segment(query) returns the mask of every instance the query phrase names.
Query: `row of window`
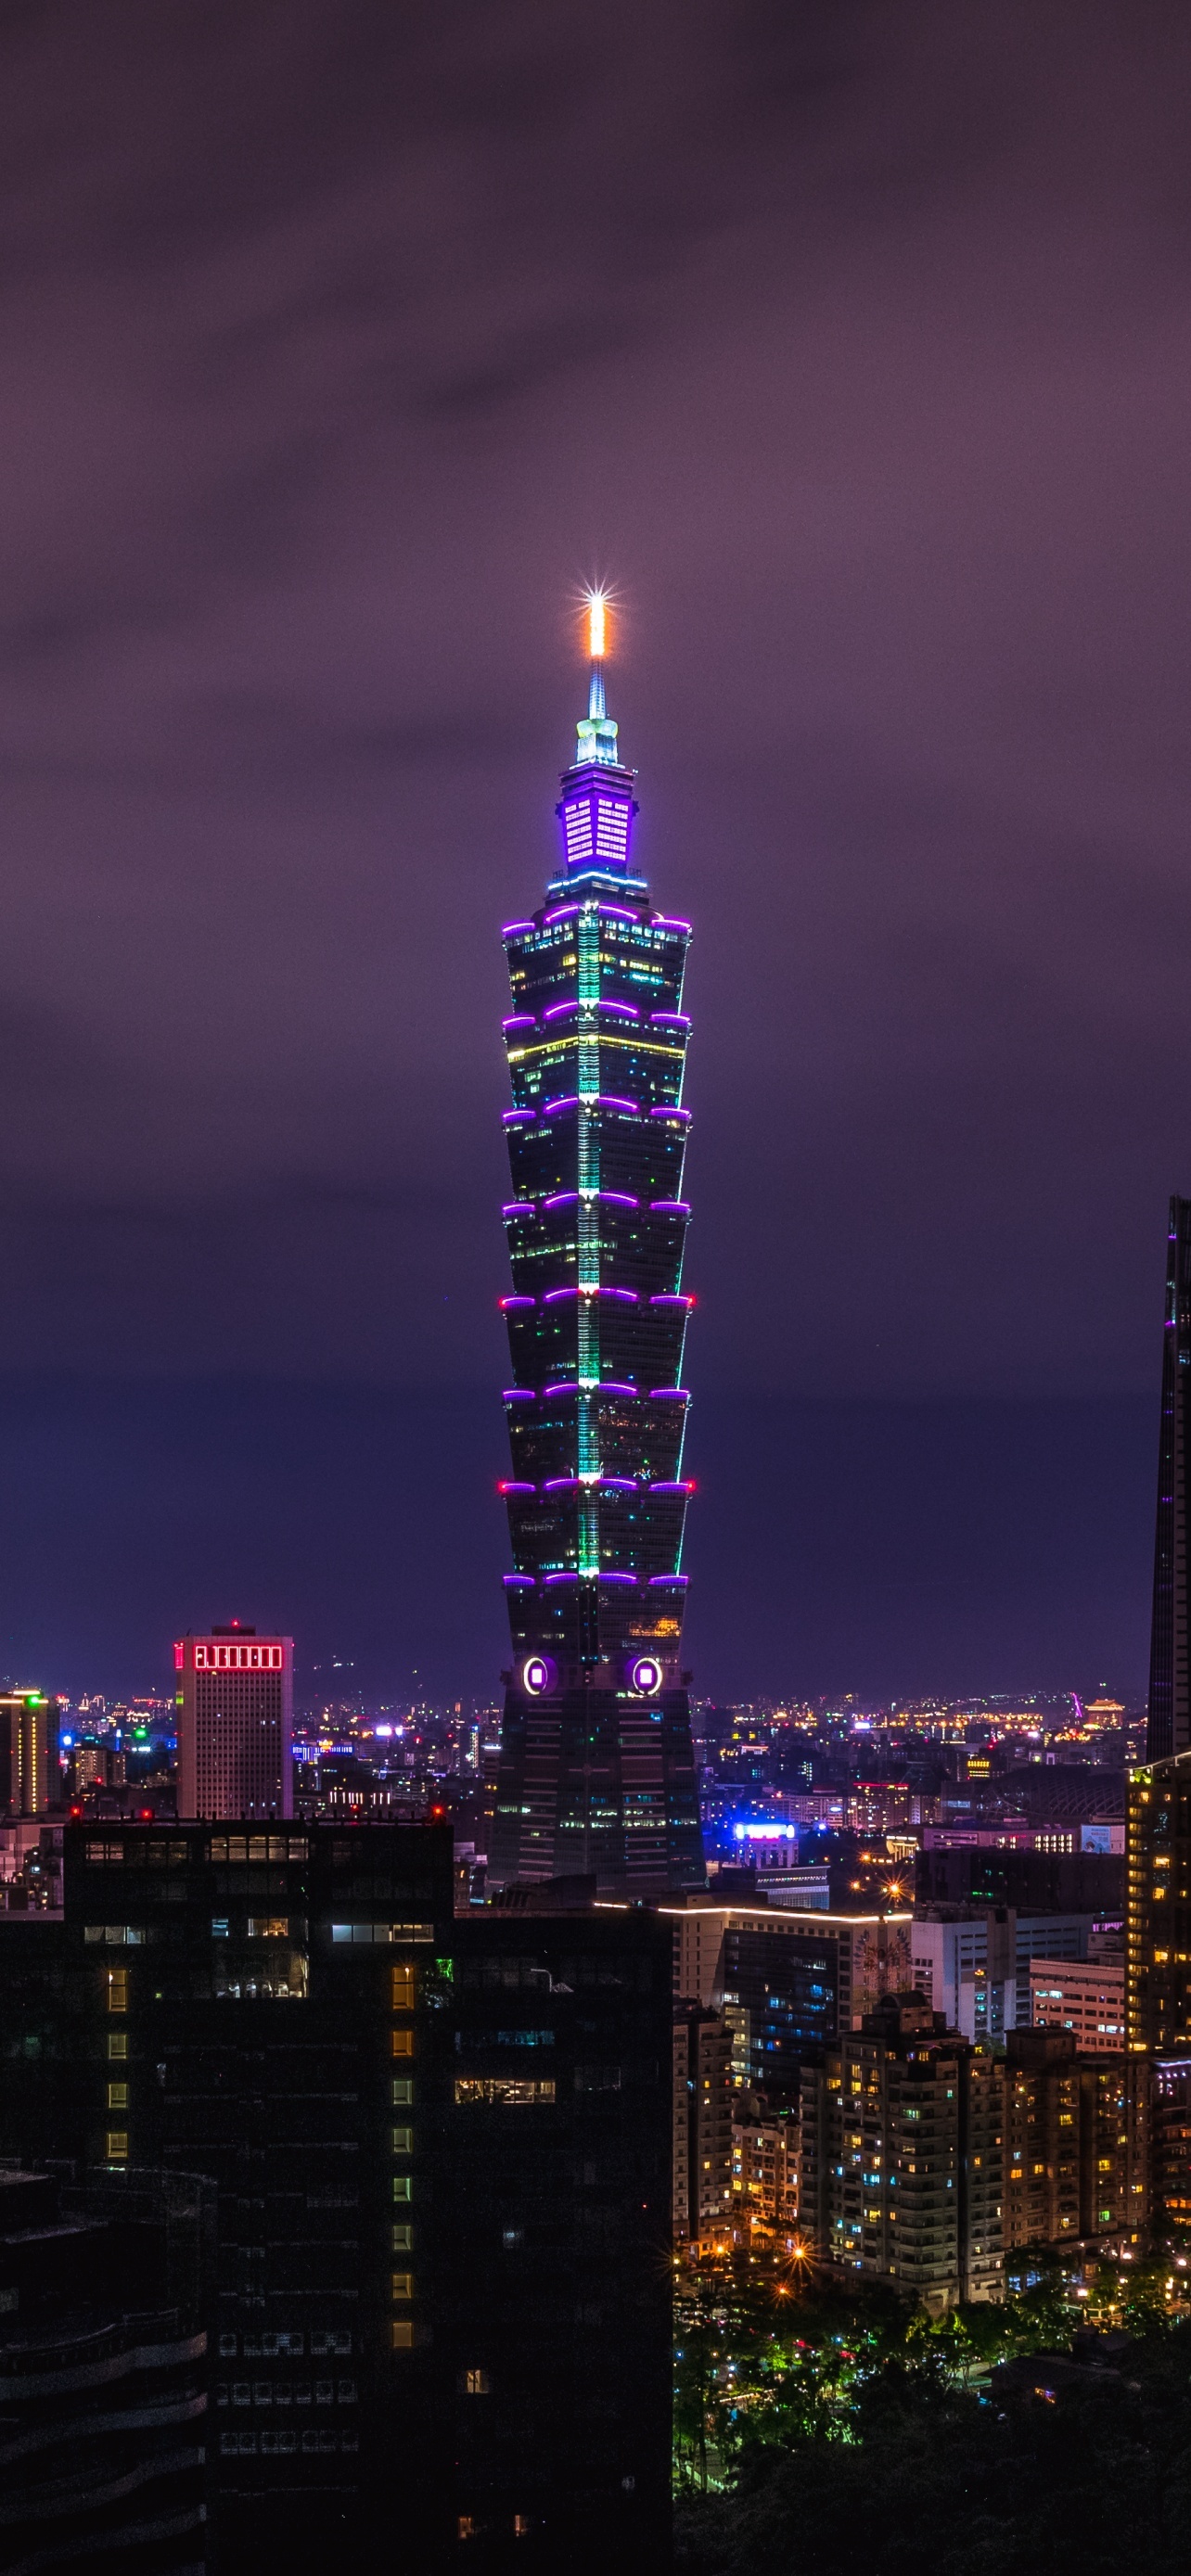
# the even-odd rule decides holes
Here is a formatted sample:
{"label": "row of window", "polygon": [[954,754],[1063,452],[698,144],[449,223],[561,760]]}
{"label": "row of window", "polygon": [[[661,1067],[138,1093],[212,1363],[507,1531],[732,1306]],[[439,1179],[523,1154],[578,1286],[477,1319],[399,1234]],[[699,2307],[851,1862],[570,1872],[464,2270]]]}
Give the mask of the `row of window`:
{"label": "row of window", "polygon": [[217,2382],[215,2391],[216,2407],[280,2406],[353,2405],[359,2400],[356,2380],[327,2378],[314,2381],[268,2380]]}
{"label": "row of window", "polygon": [[224,1863],[308,1861],[310,1839],[304,1834],[213,1834],[209,1843],[198,1839],[147,1839],[139,1835],[87,1838],[84,1854],[88,1865],[159,1869],[183,1867],[190,1861],[199,1866],[207,1860]]}
{"label": "row of window", "polygon": [[337,2432],[321,2428],[304,2428],[300,2435],[296,2430],[221,2431],[220,2449],[222,2456],[269,2454],[356,2453],[360,2447],[356,2432]]}
{"label": "row of window", "polygon": [[[301,2331],[279,2331],[244,2336],[242,2346],[244,2358],[304,2357],[307,2336]],[[310,2332],[309,2347],[312,2356],[351,2354],[352,2336],[349,2330],[317,2329]],[[236,2358],[241,2339],[233,2332],[223,2332],[218,2339],[219,2358]]]}

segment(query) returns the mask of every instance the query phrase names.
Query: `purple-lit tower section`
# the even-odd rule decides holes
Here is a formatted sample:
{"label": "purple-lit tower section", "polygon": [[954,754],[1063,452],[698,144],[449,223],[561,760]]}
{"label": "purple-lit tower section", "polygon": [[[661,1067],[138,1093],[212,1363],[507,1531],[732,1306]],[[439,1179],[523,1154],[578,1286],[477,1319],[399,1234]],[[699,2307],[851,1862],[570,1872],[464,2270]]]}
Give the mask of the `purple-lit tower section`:
{"label": "purple-lit tower section", "polygon": [[597,659],[573,765],[562,777],[560,869],[537,913],[505,929],[513,1009],[504,1023],[513,1105],[505,1115],[513,1193],[506,1210],[513,1283],[506,1310],[513,1380],[505,1394],[513,1468],[506,1486],[514,1571],[506,1577],[514,1660],[507,1686],[489,1876],[494,1885],[594,1872],[601,1892],[651,1894],[705,1881],[681,1643],[685,1585],[680,1561],[689,1484],[682,1471],[688,1395],[680,1380],[689,1298],[681,1283],[688,1208],[681,1193],[689,1113],[682,1102],[688,1028],[681,997],[690,924],[658,914],[633,866],[634,774],[621,764]]}

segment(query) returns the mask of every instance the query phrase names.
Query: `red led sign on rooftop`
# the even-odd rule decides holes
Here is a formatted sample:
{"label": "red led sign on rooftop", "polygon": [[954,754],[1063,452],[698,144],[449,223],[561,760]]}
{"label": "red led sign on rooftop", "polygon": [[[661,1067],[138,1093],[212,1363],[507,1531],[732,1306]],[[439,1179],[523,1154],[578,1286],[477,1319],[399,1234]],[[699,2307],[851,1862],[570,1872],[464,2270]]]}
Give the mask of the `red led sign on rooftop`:
{"label": "red led sign on rooftop", "polygon": [[199,1671],[281,1671],[284,1666],[284,1648],[283,1644],[237,1643],[206,1641],[194,1643],[194,1670]]}

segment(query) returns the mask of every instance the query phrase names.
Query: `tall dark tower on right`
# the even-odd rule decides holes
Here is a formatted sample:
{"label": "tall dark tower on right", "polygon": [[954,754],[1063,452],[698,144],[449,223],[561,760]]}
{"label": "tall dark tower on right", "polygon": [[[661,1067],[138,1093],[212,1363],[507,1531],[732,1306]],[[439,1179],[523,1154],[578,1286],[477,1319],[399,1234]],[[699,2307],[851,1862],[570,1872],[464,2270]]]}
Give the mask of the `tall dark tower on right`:
{"label": "tall dark tower on right", "polygon": [[1188,1656],[1191,1633],[1191,1491],[1191,1200],[1175,1196],[1170,1203],[1155,1560],[1146,1756],[1151,1762],[1191,1750],[1191,1679]]}
{"label": "tall dark tower on right", "polygon": [[504,930],[513,1008],[503,1024],[513,1104],[505,1114],[513,1195],[505,1210],[514,1292],[505,1299],[513,1382],[505,1392],[513,1470],[505,1484],[514,1570],[505,1579],[512,1636],[488,1877],[493,1885],[594,1874],[601,1894],[645,1897],[705,1883],[681,1638],[685,1585],[680,1559],[689,1482],[682,1469],[688,1396],[681,1365],[690,1298],[681,1284],[688,1208],[681,1191],[689,1114],[682,1099],[688,1029],[682,991],[690,924],[659,913],[632,861],[635,774],[623,765],[604,694],[604,601],[590,602],[591,677],[573,765],[562,775],[560,860],[540,908]]}

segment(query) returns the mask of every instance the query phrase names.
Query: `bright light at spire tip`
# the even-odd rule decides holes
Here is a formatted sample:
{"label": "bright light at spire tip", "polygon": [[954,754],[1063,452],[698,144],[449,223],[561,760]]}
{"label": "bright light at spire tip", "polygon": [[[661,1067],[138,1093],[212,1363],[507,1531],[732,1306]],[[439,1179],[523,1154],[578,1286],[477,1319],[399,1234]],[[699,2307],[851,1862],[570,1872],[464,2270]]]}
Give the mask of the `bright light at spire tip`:
{"label": "bright light at spire tip", "polygon": [[587,598],[589,637],[589,652],[592,660],[603,660],[606,647],[606,620],[607,600],[604,591],[588,591]]}

